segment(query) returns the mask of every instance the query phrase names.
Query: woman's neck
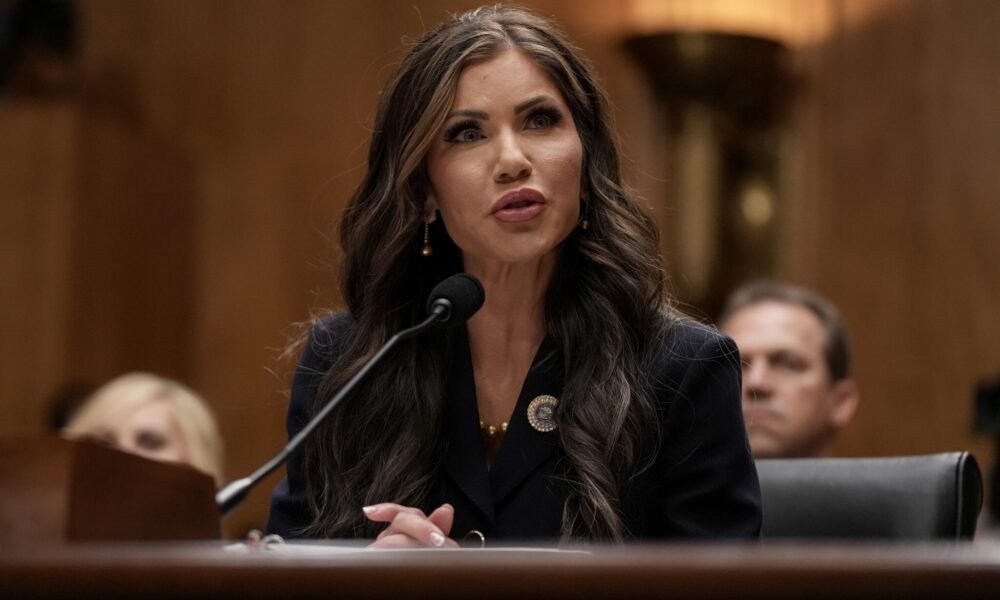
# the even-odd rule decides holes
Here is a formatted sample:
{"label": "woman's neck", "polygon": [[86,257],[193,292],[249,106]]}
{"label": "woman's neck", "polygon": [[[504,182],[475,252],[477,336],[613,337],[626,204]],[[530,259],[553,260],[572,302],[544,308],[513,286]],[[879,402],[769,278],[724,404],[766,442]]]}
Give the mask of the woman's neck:
{"label": "woman's neck", "polygon": [[545,298],[554,268],[555,256],[548,256],[531,263],[505,264],[466,260],[465,269],[480,280],[485,290],[485,301],[483,306],[468,323],[471,342],[490,342],[484,348],[499,349],[514,343],[530,341],[540,343],[544,333],[544,314]]}
{"label": "woman's neck", "polygon": [[534,357],[544,337],[544,316],[545,298],[554,268],[554,257],[546,257],[536,263],[507,265],[466,262],[465,269],[483,282],[486,298],[483,308],[468,322],[468,328],[480,415],[484,421],[493,424],[508,420]]}

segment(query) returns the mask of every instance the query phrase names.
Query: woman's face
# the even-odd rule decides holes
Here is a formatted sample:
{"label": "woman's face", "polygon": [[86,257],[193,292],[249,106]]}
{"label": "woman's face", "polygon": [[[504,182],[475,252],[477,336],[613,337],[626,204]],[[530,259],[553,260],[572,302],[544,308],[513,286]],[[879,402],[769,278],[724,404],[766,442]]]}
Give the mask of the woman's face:
{"label": "woman's face", "polygon": [[461,73],[451,110],[426,159],[431,185],[427,210],[439,209],[451,238],[462,249],[467,269],[470,261],[513,263],[535,261],[553,254],[560,243],[566,239],[579,221],[583,151],[573,117],[560,91],[541,68],[517,50],[508,50],[490,59],[470,66]]}
{"label": "woman's face", "polygon": [[154,460],[177,462],[185,462],[187,458],[184,442],[177,424],[172,402],[166,399],[156,399],[143,404],[126,416],[123,420],[104,431],[98,436],[101,441],[126,452]]}

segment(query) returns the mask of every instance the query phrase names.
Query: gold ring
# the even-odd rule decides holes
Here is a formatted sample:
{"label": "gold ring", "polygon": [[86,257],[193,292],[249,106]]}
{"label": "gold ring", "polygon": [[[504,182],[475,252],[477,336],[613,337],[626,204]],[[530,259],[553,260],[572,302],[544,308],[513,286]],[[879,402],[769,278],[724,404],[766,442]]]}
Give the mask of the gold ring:
{"label": "gold ring", "polygon": [[472,535],[477,536],[480,542],[480,549],[485,548],[486,546],[486,539],[484,534],[478,530],[471,530],[463,537],[463,542],[468,540]]}

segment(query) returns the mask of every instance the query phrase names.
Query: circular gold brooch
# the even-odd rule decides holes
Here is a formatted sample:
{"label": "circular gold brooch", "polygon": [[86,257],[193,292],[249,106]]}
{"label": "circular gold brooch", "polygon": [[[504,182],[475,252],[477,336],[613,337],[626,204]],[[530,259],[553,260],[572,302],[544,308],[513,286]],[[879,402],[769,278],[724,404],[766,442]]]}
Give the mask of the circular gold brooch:
{"label": "circular gold brooch", "polygon": [[550,395],[539,395],[532,400],[528,406],[527,411],[528,420],[531,426],[536,430],[540,432],[549,432],[555,430],[557,426],[555,418],[555,410],[558,404],[558,399]]}

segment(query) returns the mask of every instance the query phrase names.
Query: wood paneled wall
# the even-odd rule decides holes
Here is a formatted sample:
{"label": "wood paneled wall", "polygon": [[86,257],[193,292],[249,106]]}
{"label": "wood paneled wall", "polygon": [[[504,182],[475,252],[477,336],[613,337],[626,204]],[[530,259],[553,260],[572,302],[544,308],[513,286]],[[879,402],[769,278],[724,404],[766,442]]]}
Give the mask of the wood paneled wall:
{"label": "wood paneled wall", "polygon": [[[0,434],[40,431],[48,395],[63,381],[81,377],[98,382],[129,369],[148,369],[185,380],[212,402],[227,442],[229,475],[242,476],[284,444],[283,419],[291,364],[277,359],[296,323],[337,302],[334,228],[340,209],[364,167],[367,132],[377,93],[406,44],[445,15],[477,4],[457,1],[359,3],[251,0],[91,0],[80,5],[83,42],[79,94],[69,101],[40,105],[0,99],[0,153],[3,308],[0,347]],[[792,227],[783,242],[787,277],[827,293],[840,305],[855,336],[864,405],[840,449],[847,454],[895,454],[972,447],[988,458],[991,447],[968,432],[973,382],[1000,371],[1000,320],[993,315],[1000,296],[1000,250],[993,240],[1000,228],[1000,112],[993,107],[1000,94],[1000,4],[988,1],[815,1],[808,30],[828,33],[795,42],[804,85],[793,125]],[[663,131],[653,97],[620,42],[644,12],[628,1],[551,0],[527,3],[561,21],[598,66],[612,94],[634,183],[648,196],[669,231],[669,201],[663,197]],[[261,525],[268,492],[263,488],[229,521],[230,534]]]}
{"label": "wood paneled wall", "polygon": [[37,105],[8,100],[0,105],[0,268],[0,382],[4,386],[0,398],[0,436],[37,431],[45,420],[45,399],[64,378],[71,301],[72,270],[70,262],[75,206],[75,171],[77,110],[73,103],[59,102]]}
{"label": "wood paneled wall", "polygon": [[806,84],[799,105],[797,150],[803,168],[797,202],[798,225],[788,251],[791,276],[828,294],[841,308],[854,335],[862,403],[856,419],[840,444],[847,454],[919,453],[959,448],[975,449],[984,463],[992,463],[992,444],[971,434],[972,396],[976,382],[1000,374],[1000,320],[994,314],[1000,295],[1000,179],[1000,109],[1000,41],[994,33],[1000,25],[1000,3],[976,0],[943,3],[924,0],[895,1],[875,19],[862,19],[863,3],[840,2],[830,37],[822,44],[801,50]]}

